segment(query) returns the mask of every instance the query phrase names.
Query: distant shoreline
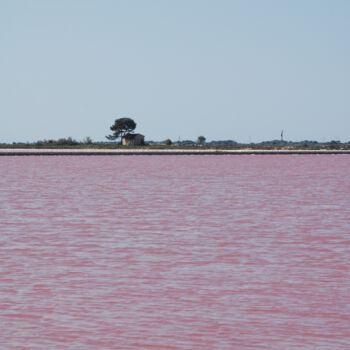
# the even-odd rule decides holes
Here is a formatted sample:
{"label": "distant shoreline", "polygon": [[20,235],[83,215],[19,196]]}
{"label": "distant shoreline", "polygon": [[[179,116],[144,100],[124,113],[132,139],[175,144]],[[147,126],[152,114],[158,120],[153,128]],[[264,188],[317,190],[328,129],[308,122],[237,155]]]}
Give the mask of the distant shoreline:
{"label": "distant shoreline", "polygon": [[10,149],[0,149],[0,156],[104,156],[143,155],[304,155],[339,154],[350,154],[350,150],[317,150],[301,149],[297,150],[275,149],[237,149],[233,150],[221,149],[148,149],[144,148],[126,149],[95,149],[91,148],[83,149],[21,149]]}

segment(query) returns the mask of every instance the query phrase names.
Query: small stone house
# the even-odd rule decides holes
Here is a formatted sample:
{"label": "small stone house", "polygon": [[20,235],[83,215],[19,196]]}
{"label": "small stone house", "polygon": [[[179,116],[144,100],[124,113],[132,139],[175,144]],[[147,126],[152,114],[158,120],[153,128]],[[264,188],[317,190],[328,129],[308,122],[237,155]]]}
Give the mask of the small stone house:
{"label": "small stone house", "polygon": [[144,135],[140,134],[131,134],[129,133],[125,135],[124,136],[122,139],[122,145],[129,146],[137,146],[144,145]]}

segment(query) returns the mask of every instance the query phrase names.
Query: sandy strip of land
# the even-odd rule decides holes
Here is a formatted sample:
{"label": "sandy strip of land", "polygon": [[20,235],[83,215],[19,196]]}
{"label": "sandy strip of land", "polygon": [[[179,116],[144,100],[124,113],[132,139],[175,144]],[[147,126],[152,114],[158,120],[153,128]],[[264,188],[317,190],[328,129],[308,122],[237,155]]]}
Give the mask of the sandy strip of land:
{"label": "sandy strip of land", "polygon": [[251,149],[234,150],[214,149],[149,149],[145,148],[125,149],[17,149],[5,148],[0,150],[0,156],[27,156],[38,155],[42,156],[75,155],[224,155],[252,155],[275,154],[279,155],[288,154],[350,154],[350,150],[267,150],[259,149],[261,150]]}

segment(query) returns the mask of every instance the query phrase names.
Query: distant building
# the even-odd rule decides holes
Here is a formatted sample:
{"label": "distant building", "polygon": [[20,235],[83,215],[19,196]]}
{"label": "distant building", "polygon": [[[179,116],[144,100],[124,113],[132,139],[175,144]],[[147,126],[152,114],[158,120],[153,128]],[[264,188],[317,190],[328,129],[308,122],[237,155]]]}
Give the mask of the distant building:
{"label": "distant building", "polygon": [[144,135],[140,134],[133,134],[127,133],[122,139],[122,145],[129,146],[137,146],[144,145]]}

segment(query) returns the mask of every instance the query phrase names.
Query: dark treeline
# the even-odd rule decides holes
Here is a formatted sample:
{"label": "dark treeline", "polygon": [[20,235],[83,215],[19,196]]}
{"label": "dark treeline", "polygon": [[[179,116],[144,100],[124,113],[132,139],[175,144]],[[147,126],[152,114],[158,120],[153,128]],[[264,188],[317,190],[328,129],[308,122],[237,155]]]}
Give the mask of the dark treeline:
{"label": "dark treeline", "polygon": [[[306,140],[297,142],[293,141],[274,140],[255,143],[240,143],[233,140],[217,140],[206,142],[204,137],[200,136],[196,141],[189,140],[177,141],[172,142],[169,138],[163,141],[147,141],[144,146],[138,146],[136,147],[156,148],[209,148],[232,149],[317,149],[342,149],[346,150],[350,149],[350,142],[342,142],[335,140],[324,142]],[[107,141],[106,142],[94,141],[89,137],[86,137],[83,141],[78,141],[70,137],[53,140],[40,140],[32,143],[26,142],[0,143],[0,148],[130,148],[130,146],[123,146],[119,143]]]}
{"label": "dark treeline", "polygon": [[[241,149],[283,149],[287,150],[300,149],[312,150],[325,149],[329,149],[350,150],[350,141],[345,143],[334,140],[326,142],[322,142],[306,140],[297,142],[293,141],[285,141],[283,138],[283,129],[281,133],[281,139],[277,140],[265,141],[257,143],[239,143],[233,140],[216,140],[208,142],[205,136],[199,135],[196,141],[191,140],[173,141],[169,138],[163,141],[144,141],[144,135],[134,133],[137,125],[135,121],[130,118],[125,117],[116,119],[110,129],[113,133],[106,136],[107,142],[94,141],[89,136],[80,142],[71,137],[63,138],[56,140],[52,139],[48,140],[40,140],[32,143],[14,142],[10,144],[0,143],[0,148],[110,148],[122,148],[145,147],[154,149],[169,148],[184,148],[188,149],[195,148],[199,148]],[[142,142],[129,142],[128,140],[138,136],[142,137]]]}

